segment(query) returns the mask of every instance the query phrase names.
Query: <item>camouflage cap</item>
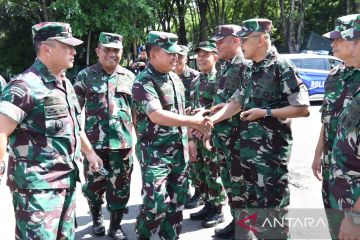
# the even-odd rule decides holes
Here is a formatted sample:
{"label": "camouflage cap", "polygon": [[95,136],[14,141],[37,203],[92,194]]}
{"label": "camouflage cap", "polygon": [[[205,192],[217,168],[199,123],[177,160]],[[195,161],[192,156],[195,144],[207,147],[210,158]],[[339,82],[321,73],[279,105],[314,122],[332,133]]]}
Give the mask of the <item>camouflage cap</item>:
{"label": "camouflage cap", "polygon": [[211,41],[202,41],[204,42],[200,42],[198,46],[195,50],[195,52],[199,52],[197,51],[202,50],[209,52],[215,52],[215,53],[217,52],[216,47],[216,46],[215,42]]}
{"label": "camouflage cap", "polygon": [[184,56],[188,56],[187,55],[189,51],[189,48],[186,46],[182,45],[178,45],[179,49],[179,51],[177,53]]}
{"label": "camouflage cap", "polygon": [[227,36],[232,36],[237,37],[236,33],[241,29],[241,27],[237,25],[229,24],[227,25],[220,25],[215,28],[214,34],[211,39],[215,41],[219,41],[226,37]]}
{"label": "camouflage cap", "polygon": [[109,48],[121,49],[123,48],[122,41],[122,36],[118,34],[103,32],[101,32],[99,36],[99,43],[103,46]]}
{"label": "camouflage cap", "polygon": [[352,41],[359,40],[360,38],[360,15],[358,15],[355,21],[354,26],[353,28],[346,30],[341,32],[342,36],[347,40]]}
{"label": "camouflage cap", "polygon": [[180,49],[177,44],[178,37],[174,34],[166,32],[154,31],[150,31],[148,34],[147,39],[147,43],[149,43],[158,46],[168,53],[177,53]]}
{"label": "camouflage cap", "polygon": [[83,43],[84,42],[74,37],[73,38],[71,29],[70,24],[66,23],[56,22],[42,22],[32,26],[32,38],[34,42],[37,41],[55,40],[68,45],[75,46],[79,45]]}
{"label": "camouflage cap", "polygon": [[323,38],[324,37],[331,39],[338,39],[343,38],[341,32],[351,28],[354,27],[355,22],[356,18],[359,14],[351,14],[353,15],[348,15],[337,18],[335,22],[335,28],[333,31],[323,34]]}
{"label": "camouflage cap", "polygon": [[269,33],[270,35],[272,28],[272,21],[268,19],[260,18],[256,18],[252,19],[249,19],[242,22],[241,26],[241,30],[237,32],[237,36],[242,37],[244,37],[248,35],[253,32],[258,32]]}

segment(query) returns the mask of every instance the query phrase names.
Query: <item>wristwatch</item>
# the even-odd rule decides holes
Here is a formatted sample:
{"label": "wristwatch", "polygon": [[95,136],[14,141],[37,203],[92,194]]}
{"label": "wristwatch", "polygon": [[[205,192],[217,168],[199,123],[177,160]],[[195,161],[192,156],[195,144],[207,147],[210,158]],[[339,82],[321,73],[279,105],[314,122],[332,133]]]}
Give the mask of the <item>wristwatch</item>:
{"label": "wristwatch", "polygon": [[267,108],[266,110],[266,114],[265,117],[272,117],[272,109],[271,108]]}
{"label": "wristwatch", "polygon": [[360,226],[360,211],[350,210],[346,211],[345,212],[345,216],[351,218],[352,220],[353,225]]}

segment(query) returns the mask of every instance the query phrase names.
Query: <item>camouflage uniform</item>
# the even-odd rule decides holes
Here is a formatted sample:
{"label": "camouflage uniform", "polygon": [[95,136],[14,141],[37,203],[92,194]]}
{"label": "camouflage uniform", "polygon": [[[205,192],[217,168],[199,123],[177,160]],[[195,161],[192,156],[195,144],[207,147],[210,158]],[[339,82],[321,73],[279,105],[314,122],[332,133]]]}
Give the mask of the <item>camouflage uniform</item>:
{"label": "camouflage uniform", "polygon": [[[342,94],[345,97],[339,99],[339,104],[342,108],[338,121],[332,152],[330,171],[330,176],[329,191],[330,207],[334,209],[346,210],[350,209],[354,206],[355,202],[359,200],[360,196],[360,182],[359,178],[360,174],[359,154],[360,130],[360,72],[357,68],[350,77],[345,82]],[[351,41],[360,39],[360,15],[358,15],[354,28],[346,30],[340,33],[347,39]],[[338,229],[336,229],[335,234],[337,234],[342,218],[339,219]]]}
{"label": "camouflage uniform", "polygon": [[[70,81],[64,75],[61,82],[55,78],[46,66],[39,60],[35,60],[34,64],[26,71],[8,84],[4,90],[0,104],[0,113],[12,119],[18,123],[17,127],[9,137],[9,155],[8,178],[7,182],[12,192],[16,223],[16,239],[58,239],[63,238],[74,239],[75,217],[75,195],[74,191],[78,174],[78,170],[75,162],[80,156],[79,122],[80,108]],[[57,34],[67,33],[64,37],[59,37],[63,40],[72,40],[70,26],[63,23],[41,23],[33,26],[33,41],[42,41]],[[82,42],[76,39],[73,45],[77,45]]]}
{"label": "camouflage uniform", "polygon": [[[213,206],[221,206],[225,199],[225,194],[219,173],[218,153],[206,150],[201,140],[196,142],[198,152],[197,161],[190,164],[193,166],[190,169],[189,174],[193,182],[193,184],[199,188],[202,198]],[[207,74],[201,73],[199,77],[193,82],[193,86],[191,88],[190,98],[192,105],[192,109],[204,108],[208,108],[213,105],[216,94],[216,71],[214,67],[213,71]]]}
{"label": "camouflage uniform", "polygon": [[[290,125],[287,121],[289,119],[280,119],[272,117],[266,117],[251,121],[241,121],[240,142],[240,149],[241,177],[243,177],[244,183],[245,208],[248,213],[252,213],[251,208],[275,208],[280,210],[278,214],[285,215],[287,211],[281,210],[289,205],[288,170],[287,166],[290,156],[292,141],[292,137]],[[265,58],[259,62],[253,62],[252,66],[246,71],[241,88],[234,95],[230,100],[239,102],[244,111],[254,108],[269,108],[274,109],[289,106],[309,106],[309,101],[305,86],[299,78],[292,63],[287,60],[280,57],[274,47],[273,47]],[[253,31],[270,32],[271,26],[271,21],[266,19],[262,20],[252,19],[243,22],[244,29],[238,33],[240,37],[245,37],[248,33]],[[268,234],[270,229],[262,228],[257,237],[263,238]],[[286,237],[286,227],[274,230],[283,237]],[[253,24],[262,29],[251,29]],[[265,217],[263,215],[259,215],[257,219]]]}
{"label": "camouflage uniform", "polygon": [[[59,239],[63,238],[74,239],[75,219],[75,188],[78,177],[78,170],[75,161],[81,157],[79,133],[80,129],[80,108],[73,88],[69,80],[63,75],[60,82],[41,61],[37,59],[31,67],[6,86],[0,102],[0,112],[18,123],[17,127],[9,137],[9,147],[8,184],[12,192],[16,223],[15,239]],[[32,29],[34,41],[40,42],[56,36],[55,40],[73,46],[79,45],[83,42],[72,37],[69,24],[52,22],[35,24]]]}
{"label": "camouflage uniform", "polygon": [[[324,97],[322,106],[320,110],[321,114],[321,120],[324,128],[323,137],[323,149],[322,172],[323,181],[322,182],[322,194],[324,206],[326,208],[330,208],[329,197],[329,180],[330,168],[331,154],[335,136],[336,128],[338,124],[338,118],[343,106],[338,103],[340,96],[346,97],[342,95],[345,83],[354,71],[354,67],[346,67],[345,64],[341,64],[330,71],[329,75],[326,80],[324,86]],[[323,34],[323,36],[331,39],[337,39],[342,38],[341,32],[354,26],[354,21],[356,18],[357,14],[355,14],[337,18],[334,31]]]}
{"label": "camouflage uniform", "polygon": [[130,180],[133,167],[131,152],[132,144],[132,132],[133,126],[131,110],[132,106],[131,88],[135,77],[130,71],[120,66],[117,67],[115,71],[111,75],[105,72],[100,63],[98,63],[79,72],[75,82],[74,88],[79,100],[80,106],[85,108],[85,132],[95,151],[102,159],[104,163],[104,168],[109,171],[109,176],[103,176],[98,173],[93,173],[89,167],[88,161],[84,161],[84,170],[86,181],[82,188],[84,196],[86,197],[90,205],[101,205],[103,202],[103,195],[106,191],[107,206],[109,211],[120,210],[125,211],[130,194]]}
{"label": "camouflage uniform", "polygon": [[[234,214],[234,208],[243,208],[243,198],[241,195],[239,180],[233,176],[239,175],[239,137],[239,132],[240,120],[238,115],[217,124],[213,130],[213,136],[212,141],[219,154],[220,171],[221,179],[226,191],[232,215]],[[239,87],[242,79],[242,75],[248,64],[248,62],[241,56],[236,56],[229,62],[225,62],[221,65],[221,69],[217,71],[217,77],[216,75],[218,86],[216,87],[217,91],[215,101],[215,105],[226,102]]]}
{"label": "camouflage uniform", "polygon": [[184,71],[179,77],[181,80],[185,88],[185,106],[186,108],[190,106],[192,104],[190,100],[191,84],[193,80],[199,76],[199,72],[187,66],[186,66]]}
{"label": "camouflage uniform", "polygon": [[[182,229],[181,224],[183,218],[182,211],[186,200],[187,180],[187,164],[189,159],[188,154],[187,131],[187,127],[173,127],[158,125],[153,123],[147,115],[155,110],[162,109],[180,114],[184,114],[184,87],[177,75],[173,72],[167,73],[158,73],[150,63],[147,69],[138,75],[135,81],[132,89],[134,101],[134,106],[136,118],[136,128],[138,139],[136,146],[136,154],[141,166],[142,174],[142,189],[143,203],[140,208],[140,212],[137,218],[136,229],[139,238],[144,239],[148,239],[160,228],[159,234],[161,239],[177,239]],[[148,43],[157,45],[163,48],[167,48],[168,52],[176,53],[177,49],[176,46],[177,36],[173,34],[151,31],[148,36]]]}

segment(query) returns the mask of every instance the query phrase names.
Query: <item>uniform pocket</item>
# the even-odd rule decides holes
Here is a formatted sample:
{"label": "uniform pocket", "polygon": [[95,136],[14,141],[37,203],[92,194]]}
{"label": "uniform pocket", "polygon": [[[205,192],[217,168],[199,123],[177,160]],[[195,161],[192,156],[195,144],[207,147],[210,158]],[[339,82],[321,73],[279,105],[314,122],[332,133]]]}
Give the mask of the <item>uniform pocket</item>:
{"label": "uniform pocket", "polygon": [[44,101],[45,124],[46,129],[45,130],[45,135],[48,136],[52,137],[57,136],[66,136],[71,134],[71,132],[70,131],[66,131],[68,123],[69,125],[70,123],[70,117],[69,110],[65,102],[61,100],[61,98],[55,96],[53,97],[46,97]]}

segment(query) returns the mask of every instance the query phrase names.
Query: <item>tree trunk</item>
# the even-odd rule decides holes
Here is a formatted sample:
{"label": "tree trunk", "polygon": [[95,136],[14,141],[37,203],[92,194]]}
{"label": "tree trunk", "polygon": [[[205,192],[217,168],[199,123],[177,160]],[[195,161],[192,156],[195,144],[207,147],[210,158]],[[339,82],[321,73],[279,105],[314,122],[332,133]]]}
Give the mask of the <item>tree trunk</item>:
{"label": "tree trunk", "polygon": [[295,0],[291,0],[291,4],[289,18],[288,28],[289,36],[288,41],[289,49],[290,53],[294,53],[294,45],[295,41],[294,36],[294,16]]}
{"label": "tree trunk", "polygon": [[42,4],[41,4],[44,20],[46,22],[50,21],[49,20],[49,18],[47,8],[47,0],[42,0]]}
{"label": "tree trunk", "polygon": [[198,4],[200,23],[199,22],[200,32],[199,41],[205,41],[207,37],[206,35],[207,23],[206,14],[208,6],[208,0],[198,0],[197,3]]}
{"label": "tree trunk", "polygon": [[266,4],[265,6],[266,0],[261,0],[259,10],[259,17],[263,18],[265,15],[265,8]]}
{"label": "tree trunk", "polygon": [[179,44],[183,45],[187,45],[186,32],[185,20],[186,6],[186,1],[184,0],[175,0],[176,4],[178,13],[178,30]]}
{"label": "tree trunk", "polygon": [[283,30],[285,41],[289,49],[289,36],[287,26],[287,20],[285,16],[285,9],[284,0],[279,0],[280,9],[281,23]]}

